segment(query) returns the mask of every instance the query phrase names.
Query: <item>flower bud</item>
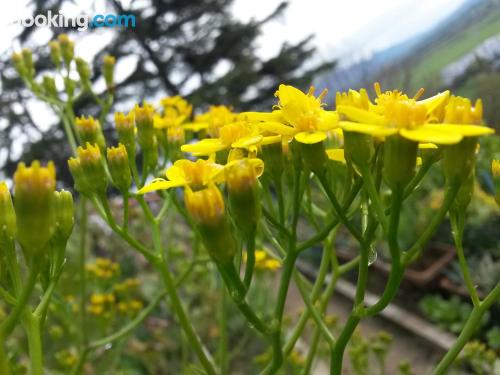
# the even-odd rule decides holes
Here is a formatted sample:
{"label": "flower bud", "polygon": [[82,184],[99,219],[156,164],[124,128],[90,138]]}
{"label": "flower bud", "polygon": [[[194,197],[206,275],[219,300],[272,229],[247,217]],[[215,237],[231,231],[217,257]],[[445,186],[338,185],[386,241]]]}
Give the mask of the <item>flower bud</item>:
{"label": "flower bud", "polygon": [[43,76],[42,86],[44,91],[46,95],[53,98],[57,98],[58,96],[57,90],[54,78],[50,76],[46,75]]}
{"label": "flower bud", "polygon": [[52,240],[64,246],[67,242],[73,230],[74,222],[74,209],[73,198],[70,192],[63,190],[54,192],[54,205],[55,227],[54,236],[53,234]]}
{"label": "flower bud", "polygon": [[19,53],[13,53],[11,56],[11,60],[16,70],[20,77],[25,77],[27,72],[24,64],[22,55]]}
{"label": "flower bud", "polygon": [[231,215],[236,225],[244,235],[251,235],[255,230],[260,216],[261,210],[258,191],[258,184],[257,177],[262,174],[264,167],[264,163],[258,159],[242,159],[233,161],[225,167],[225,171],[226,185],[228,190]]}
{"label": "flower bud", "polygon": [[491,169],[496,193],[495,198],[498,204],[500,205],[500,160],[493,160],[492,163]]}
{"label": "flower bud", "polygon": [[[264,161],[266,168],[266,174],[269,174],[274,181],[280,179],[285,167],[285,163],[283,151],[283,146],[281,140],[277,142],[268,144],[262,146],[262,157]],[[281,135],[276,137],[281,138]]]}
{"label": "flower bud", "polygon": [[76,68],[81,80],[82,84],[87,88],[90,84],[90,70],[89,66],[85,60],[79,57],[77,57],[76,59],[75,57]]}
{"label": "flower bud", "polygon": [[14,203],[17,220],[17,240],[22,246],[28,258],[32,253],[42,250],[52,236],[54,228],[53,203],[54,193],[56,184],[54,164],[50,161],[46,167],[42,167],[38,161],[34,161],[30,167],[26,167],[24,163],[20,163],[14,175]]}
{"label": "flower bud", "polygon": [[123,144],[119,144],[118,147],[111,147],[107,149],[107,157],[108,165],[112,180],[113,185],[117,188],[123,193],[127,192],[131,184],[131,173],[130,169],[128,156],[126,148]]}
{"label": "flower bud", "polygon": [[32,55],[32,51],[28,48],[24,48],[22,51],[22,55],[23,63],[24,67],[25,67],[28,78],[32,79],[34,77],[35,73],[35,72]]}
{"label": "flower bud", "polygon": [[116,61],[115,57],[109,55],[105,55],[103,61],[103,75],[105,79],[106,85],[109,88],[113,86],[113,81],[114,69]]}
{"label": "flower bud", "polygon": [[97,144],[102,152],[103,152],[106,146],[104,137],[100,123],[91,116],[87,118],[83,116],[75,118],[75,125],[82,144],[86,144],[88,143],[93,144]]}
{"label": "flower bud", "polygon": [[305,164],[309,166],[310,170],[317,174],[322,173],[325,167],[326,162],[328,159],[325,148],[324,141],[308,144],[304,143],[300,143],[300,147],[301,151]]}
{"label": "flower bud", "polygon": [[236,253],[236,242],[233,236],[229,221],[226,215],[223,197],[220,191],[215,185],[212,184],[207,188],[193,192],[188,186],[185,190],[185,206],[196,224],[202,238],[203,243],[213,260],[217,263],[225,265],[231,263]]}
{"label": "flower bud", "polygon": [[74,41],[70,40],[67,34],[60,34],[58,37],[61,53],[63,60],[68,69],[74,56]]}
{"label": "flower bud", "polygon": [[16,216],[10,192],[5,182],[0,182],[0,246],[6,242],[10,242],[15,238],[16,232]]}
{"label": "flower bud", "polygon": [[470,177],[474,170],[477,147],[477,137],[467,137],[457,144],[447,146],[443,146],[443,157],[442,162],[444,174],[449,184],[461,184]]}
{"label": "flower bud", "polygon": [[384,145],[384,158],[383,175],[386,183],[391,189],[404,188],[410,181],[414,175],[417,162],[418,143],[406,139],[398,135],[394,135],[387,138]]}
{"label": "flower bud", "polygon": [[148,173],[155,170],[157,166],[159,154],[158,153],[158,144],[156,136],[153,136],[152,143],[148,148],[144,149],[143,148],[144,158],[144,166],[146,170]]}
{"label": "flower bud", "polygon": [[462,183],[453,203],[450,209],[450,212],[455,215],[464,215],[469,205],[472,198],[474,192],[475,174],[471,173],[469,177]]}
{"label": "flower bud", "polygon": [[138,133],[138,142],[143,150],[153,146],[154,142],[154,108],[150,104],[144,103],[141,108],[138,104],[134,108],[135,122],[137,127]]}
{"label": "flower bud", "polygon": [[105,193],[107,186],[107,179],[106,175],[100,150],[98,146],[87,143],[85,148],[79,146],[77,150],[78,158],[72,158],[68,161],[69,167],[75,181],[75,188],[81,193],[85,195],[101,194]]}
{"label": "flower bud", "polygon": [[131,159],[135,158],[135,125],[134,112],[132,111],[126,115],[121,112],[116,112],[114,115],[116,129],[118,134],[119,142],[125,146],[127,150],[128,154]]}
{"label": "flower bud", "polygon": [[60,45],[56,40],[49,42],[50,52],[50,56],[53,63],[56,67],[56,68],[60,68],[61,62],[61,50]]}
{"label": "flower bud", "polygon": [[364,169],[368,167],[375,153],[373,137],[372,136],[356,132],[344,131],[344,149],[346,161],[350,162],[359,174]]}

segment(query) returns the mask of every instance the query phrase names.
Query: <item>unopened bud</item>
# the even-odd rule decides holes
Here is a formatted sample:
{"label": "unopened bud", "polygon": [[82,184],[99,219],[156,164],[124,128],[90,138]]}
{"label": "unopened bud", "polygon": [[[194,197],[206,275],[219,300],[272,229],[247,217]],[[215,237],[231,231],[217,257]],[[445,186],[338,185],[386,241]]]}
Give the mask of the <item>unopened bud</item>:
{"label": "unopened bud", "polygon": [[27,72],[26,68],[24,64],[22,55],[19,53],[13,53],[11,57],[11,60],[16,70],[20,77],[25,77],[27,73]]}
{"label": "unopened bud", "polygon": [[77,57],[76,59],[75,57],[76,68],[79,75],[81,81],[84,86],[84,87],[88,87],[90,84],[90,69],[88,63],[83,59],[79,57]]}
{"label": "unopened bud", "polygon": [[123,144],[120,144],[116,147],[111,147],[107,149],[107,157],[108,165],[112,180],[114,186],[119,189],[122,193],[127,192],[131,184],[131,173],[130,169],[128,156],[126,148]]}
{"label": "unopened bud", "polygon": [[57,37],[60,45],[61,53],[64,63],[68,69],[74,56],[74,42],[69,38],[67,34],[61,34]]}
{"label": "unopened bud", "polygon": [[86,118],[85,116],[75,118],[75,125],[82,144],[86,144],[88,143],[93,144],[97,144],[102,152],[104,150],[106,146],[104,137],[101,126],[99,121],[90,116]]}
{"label": "unopened bud", "polygon": [[7,185],[5,182],[0,182],[0,245],[2,245],[6,242],[10,242],[15,238],[16,232],[16,216],[13,204],[11,195]]}
{"label": "unopened bud", "polygon": [[221,191],[213,184],[207,188],[193,192],[188,186],[185,190],[185,204],[189,213],[197,225],[205,247],[212,258],[216,262],[223,265],[228,264],[232,261],[236,252],[236,243],[231,230],[230,224],[226,215],[224,202]]}
{"label": "unopened bud", "polygon": [[113,86],[114,77],[114,69],[116,61],[115,57],[109,55],[105,55],[103,61],[103,74],[106,84],[107,87],[109,88]]}
{"label": "unopened bud", "polygon": [[29,78],[33,78],[35,74],[35,71],[33,61],[32,52],[29,48],[24,48],[22,51],[22,55],[23,63],[27,73],[28,77]]}
{"label": "unopened bud", "polygon": [[56,40],[49,42],[50,52],[50,56],[53,63],[56,67],[56,68],[60,68],[61,62],[61,50],[60,45]]}
{"label": "unopened bud", "polygon": [[360,133],[348,131],[344,131],[344,153],[346,161],[352,164],[356,171],[359,173],[370,165],[370,163],[375,153],[374,145],[374,141],[372,136]]}
{"label": "unopened bud", "polygon": [[478,137],[467,137],[457,144],[452,145],[442,146],[443,150],[443,157],[442,162],[444,174],[449,184],[461,184],[468,179],[474,170],[476,157],[477,145]]}
{"label": "unopened bud", "polygon": [[226,185],[228,190],[231,215],[236,225],[244,235],[251,235],[256,228],[260,216],[261,210],[258,191],[258,183],[257,178],[262,174],[264,167],[264,163],[259,159],[242,159],[233,161],[225,167],[225,171]]}
{"label": "unopened bud", "polygon": [[55,178],[55,170],[53,162],[49,162],[47,167],[42,167],[38,161],[34,161],[29,168],[24,163],[20,163],[14,175],[14,204],[17,220],[17,239],[22,246],[27,256],[44,248],[47,243],[52,236],[54,228],[53,211],[53,200],[56,183]]}
{"label": "unopened bud", "polygon": [[44,91],[46,95],[53,98],[57,98],[58,95],[56,86],[54,78],[50,76],[46,75],[43,76],[42,86]]}
{"label": "unopened bud", "polygon": [[107,179],[100,150],[98,146],[87,143],[85,148],[79,146],[77,150],[78,158],[71,158],[68,162],[69,167],[75,182],[75,188],[81,193],[88,196],[95,194],[102,194],[106,191],[107,185]]}
{"label": "unopened bud", "polygon": [[55,227],[54,234],[52,240],[63,245],[66,244],[73,230],[74,222],[74,209],[73,198],[70,192],[63,190],[59,192],[57,190],[54,194],[54,205]]}
{"label": "unopened bud", "polygon": [[406,139],[397,135],[387,137],[384,146],[384,158],[383,175],[386,183],[391,189],[400,188],[404,188],[410,181],[414,175],[417,162],[418,143]]}
{"label": "unopened bud", "polygon": [[153,120],[154,116],[154,108],[150,104],[144,103],[142,107],[138,105],[134,106],[135,123],[137,127],[138,135],[138,141],[141,147],[141,148],[145,149],[152,146],[154,142],[154,124]]}

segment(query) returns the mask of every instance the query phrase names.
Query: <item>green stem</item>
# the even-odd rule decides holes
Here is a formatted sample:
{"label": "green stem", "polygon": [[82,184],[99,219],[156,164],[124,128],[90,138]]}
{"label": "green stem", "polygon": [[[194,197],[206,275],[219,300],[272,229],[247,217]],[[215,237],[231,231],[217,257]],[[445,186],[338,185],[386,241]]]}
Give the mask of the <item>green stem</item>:
{"label": "green stem", "polygon": [[80,317],[81,351],[85,349],[87,342],[87,331],[86,324],[87,320],[86,311],[86,271],[85,267],[86,257],[87,222],[88,217],[87,214],[86,199],[81,195],[79,205],[80,226],[79,231],[79,259],[80,303]]}
{"label": "green stem", "polygon": [[25,318],[25,328],[27,336],[29,352],[30,361],[31,365],[31,375],[43,375],[43,360],[42,347],[40,325],[40,318],[32,314],[28,311],[26,311]]}
{"label": "green stem", "polygon": [[385,233],[388,233],[388,226],[386,218],[384,209],[371,172],[370,168],[366,167],[362,172],[363,182],[363,186],[370,199],[371,203],[375,209],[375,213],[379,222],[382,226]]}
{"label": "green stem", "polygon": [[391,258],[391,269],[387,283],[382,296],[379,301],[365,310],[365,315],[375,315],[384,309],[394,297],[399,287],[404,271],[404,267],[401,263],[401,254],[398,242],[398,235],[399,223],[403,199],[403,188],[394,188],[392,194],[392,201],[388,237],[388,242]]}
{"label": "green stem", "polygon": [[200,362],[206,372],[210,375],[215,375],[217,372],[211,359],[209,358],[208,353],[203,346],[192,325],[187,315],[177,292],[174,280],[166,264],[163,259],[155,262],[155,265],[160,272],[165,285],[166,290],[170,298],[170,302],[171,306],[174,311],[190,345],[197,355]]}
{"label": "green stem", "polygon": [[454,361],[468,341],[476,331],[480,323],[482,318],[494,302],[500,298],[500,283],[496,285],[496,286],[480,304],[474,307],[462,331],[452,347],[441,360],[433,372],[433,375],[441,375],[446,373],[448,368]]}
{"label": "green stem", "polygon": [[464,278],[465,283],[469,293],[474,306],[478,306],[480,302],[478,295],[470,274],[468,265],[464,253],[463,243],[462,238],[463,238],[464,222],[464,214],[460,213],[461,214],[450,214],[450,218],[452,227],[452,232],[459,260],[460,267]]}
{"label": "green stem", "polygon": [[36,283],[39,272],[39,261],[33,259],[29,272],[28,278],[20,294],[17,298],[17,303],[9,315],[2,323],[0,326],[0,336],[6,338],[13,330],[20,319],[23,313],[34,288]]}
{"label": "green stem", "polygon": [[219,349],[218,347],[219,355],[219,366],[221,374],[226,374],[228,370],[228,338],[227,329],[226,304],[226,290],[222,287],[220,291],[220,297],[219,320],[219,330],[220,334],[219,341]]}
{"label": "green stem", "polygon": [[4,336],[0,336],[0,372],[1,374],[10,375],[11,373],[8,358],[5,352],[4,346],[5,342]]}

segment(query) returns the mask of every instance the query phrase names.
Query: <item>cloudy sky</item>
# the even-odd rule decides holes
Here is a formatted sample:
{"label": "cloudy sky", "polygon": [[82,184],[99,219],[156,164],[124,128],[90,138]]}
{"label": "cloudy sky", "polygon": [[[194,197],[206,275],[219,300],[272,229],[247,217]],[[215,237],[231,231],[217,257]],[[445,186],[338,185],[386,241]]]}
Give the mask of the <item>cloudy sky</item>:
{"label": "cloudy sky", "polygon": [[[259,41],[260,52],[267,56],[274,54],[276,47],[284,41],[295,42],[313,33],[321,58],[342,57],[349,60],[367,56],[372,52],[402,41],[427,29],[461,5],[465,0],[318,0],[290,0],[286,13],[275,22],[267,24]],[[19,26],[12,25],[13,21],[31,13],[26,6],[27,0],[9,1],[8,11],[0,12],[0,50],[4,50],[12,45],[12,36],[19,32]],[[282,0],[234,0],[233,13],[242,20],[253,18],[260,19],[271,13]],[[109,11],[109,7],[104,0],[81,0],[65,4],[64,15],[71,16],[83,12],[88,14]],[[131,0],[122,0],[125,8]],[[38,38],[44,39],[43,32]]]}

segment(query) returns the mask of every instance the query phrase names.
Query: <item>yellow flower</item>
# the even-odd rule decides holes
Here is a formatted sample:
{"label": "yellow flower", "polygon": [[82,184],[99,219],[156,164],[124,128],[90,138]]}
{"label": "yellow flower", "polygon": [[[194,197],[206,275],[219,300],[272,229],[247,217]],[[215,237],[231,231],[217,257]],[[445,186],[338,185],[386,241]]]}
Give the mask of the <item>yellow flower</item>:
{"label": "yellow flower", "polygon": [[179,95],[174,96],[166,97],[160,100],[160,104],[164,110],[164,115],[167,117],[173,117],[184,116],[185,119],[191,116],[192,110],[192,105]]}
{"label": "yellow flower", "polygon": [[195,121],[191,123],[184,124],[185,129],[197,132],[203,129],[207,129],[209,135],[213,138],[217,138],[219,135],[219,129],[225,125],[235,122],[237,119],[237,113],[232,112],[230,108],[222,105],[217,106],[210,106],[209,110],[205,113],[199,115],[195,117]]}
{"label": "yellow flower", "polygon": [[[255,268],[260,270],[264,270],[275,271],[281,267],[281,263],[280,261],[269,256],[265,250],[255,250]],[[243,256],[243,259],[246,263],[247,259],[246,252]]]}
{"label": "yellow flower", "polygon": [[211,184],[206,188],[198,191],[194,191],[188,186],[186,187],[185,196],[185,205],[188,211],[195,221],[202,224],[214,224],[220,221],[225,216],[225,206],[221,191],[213,184]]}
{"label": "yellow flower", "polygon": [[[274,134],[278,134],[287,137],[294,137],[299,143],[312,144],[320,142],[326,139],[328,131],[338,126],[338,115],[332,111],[327,111],[323,108],[324,104],[322,100],[327,93],[326,89],[317,97],[314,96],[314,87],[310,88],[307,94],[291,86],[281,84],[275,94],[279,101],[277,107],[278,111],[274,111],[267,116],[267,121],[260,122],[259,126],[264,130]],[[258,117],[248,114],[247,116],[254,119]],[[266,117],[264,114],[259,117],[264,120]],[[278,122],[280,114],[283,120]]]}
{"label": "yellow flower", "polygon": [[210,181],[218,182],[222,182],[223,176],[222,172],[224,167],[209,160],[198,159],[194,162],[187,159],[182,159],[175,162],[166,172],[167,180],[159,178],[154,180],[149,184],[138,191],[138,194],[143,194],[158,190],[163,190],[177,187],[188,186],[193,190],[199,190],[205,188]]}
{"label": "yellow flower", "polygon": [[263,136],[259,134],[259,129],[255,126],[245,122],[236,122],[222,126],[219,130],[219,136],[216,138],[204,139],[196,143],[181,146],[181,151],[191,153],[197,156],[201,156],[210,155],[216,152],[232,148],[238,148],[247,149],[258,144],[262,141]]}
{"label": "yellow flower", "polygon": [[[480,101],[477,110],[471,108],[470,103],[463,99],[450,98],[449,90],[424,100],[417,100],[424,90],[420,90],[413,99],[397,90],[382,93],[377,83],[374,88],[378,94],[374,104],[368,101],[366,91],[354,92],[337,95],[337,111],[342,117],[340,124],[343,130],[361,133],[379,137],[384,137],[398,134],[411,141],[417,142],[441,144],[455,144],[459,142],[466,136],[474,136],[493,133],[492,129],[482,126],[477,126],[478,120],[482,111]],[[436,123],[438,117],[437,113],[444,108],[445,114],[443,123]]]}

